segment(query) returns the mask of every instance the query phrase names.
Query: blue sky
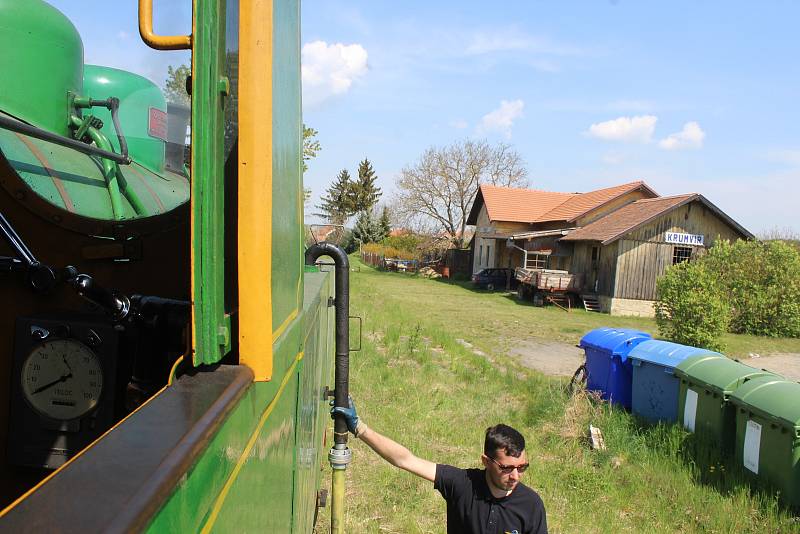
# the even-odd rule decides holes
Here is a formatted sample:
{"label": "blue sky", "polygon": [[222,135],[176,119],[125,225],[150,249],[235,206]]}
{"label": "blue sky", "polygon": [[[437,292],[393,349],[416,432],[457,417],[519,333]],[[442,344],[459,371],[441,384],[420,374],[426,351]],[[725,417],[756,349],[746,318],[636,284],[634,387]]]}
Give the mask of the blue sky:
{"label": "blue sky", "polygon": [[[501,2],[494,5],[476,1],[398,2],[307,0],[303,4],[304,121],[318,130],[322,149],[304,177],[316,200],[342,167],[355,174],[358,162],[366,156],[374,163],[386,201],[391,198],[394,180],[404,166],[415,162],[424,149],[471,137],[512,144],[526,162],[531,187],[559,191],[584,191],[641,179],[663,195],[700,192],[755,234],[775,227],[800,229],[795,206],[800,195],[800,61],[800,41],[795,37],[800,4],[789,0],[757,2],[732,1],[652,2],[626,0]],[[140,43],[136,27],[136,4],[132,0],[115,2],[115,10],[101,21],[95,13],[108,2],[59,0],[50,2],[69,15],[84,37],[86,62],[131,69],[162,84],[167,65],[187,62],[187,54],[153,52]],[[156,31],[188,32],[190,2],[182,0],[156,1]]]}

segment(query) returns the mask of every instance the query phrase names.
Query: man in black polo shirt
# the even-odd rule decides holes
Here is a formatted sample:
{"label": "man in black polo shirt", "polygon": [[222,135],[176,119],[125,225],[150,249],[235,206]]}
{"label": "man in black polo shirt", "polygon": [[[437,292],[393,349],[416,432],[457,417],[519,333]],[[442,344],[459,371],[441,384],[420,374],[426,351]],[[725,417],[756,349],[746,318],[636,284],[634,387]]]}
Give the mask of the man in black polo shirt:
{"label": "man in black polo shirt", "polygon": [[537,493],[520,482],[521,476],[528,467],[524,437],[516,430],[506,425],[499,424],[487,429],[481,461],[485,469],[461,469],[443,464],[437,464],[417,457],[406,448],[366,426],[358,417],[351,398],[349,408],[333,408],[332,412],[344,415],[349,430],[391,464],[432,482],[447,502],[447,534],[547,534],[545,507]]}

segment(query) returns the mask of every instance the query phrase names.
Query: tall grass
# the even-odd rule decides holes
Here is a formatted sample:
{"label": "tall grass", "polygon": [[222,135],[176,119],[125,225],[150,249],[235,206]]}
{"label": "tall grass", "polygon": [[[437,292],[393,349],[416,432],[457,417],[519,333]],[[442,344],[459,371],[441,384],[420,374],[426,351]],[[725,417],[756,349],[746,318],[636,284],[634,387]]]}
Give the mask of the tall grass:
{"label": "tall grass", "polygon": [[[777,532],[800,531],[800,524],[767,493],[753,493],[735,477],[726,477],[724,485],[704,472],[686,451],[687,435],[678,426],[642,426],[628,414],[612,408],[583,393],[568,395],[564,380],[546,377],[503,356],[513,330],[537,330],[535,325],[522,324],[535,311],[544,332],[562,332],[569,340],[580,334],[570,330],[585,328],[583,313],[544,315],[550,311],[520,306],[497,295],[475,293],[457,285],[374,271],[364,267],[351,277],[353,313],[364,317],[363,351],[351,354],[351,389],[360,415],[368,425],[407,446],[420,457],[464,467],[478,467],[485,428],[501,421],[518,428],[526,437],[531,466],[523,481],[538,491],[546,504],[551,532]],[[354,460],[347,472],[346,532],[435,533],[445,532],[445,504],[431,484],[388,465],[358,440],[351,440]],[[606,451],[591,451],[586,437],[589,423],[602,428],[607,446]],[[329,508],[322,511],[317,533],[329,530]]]}

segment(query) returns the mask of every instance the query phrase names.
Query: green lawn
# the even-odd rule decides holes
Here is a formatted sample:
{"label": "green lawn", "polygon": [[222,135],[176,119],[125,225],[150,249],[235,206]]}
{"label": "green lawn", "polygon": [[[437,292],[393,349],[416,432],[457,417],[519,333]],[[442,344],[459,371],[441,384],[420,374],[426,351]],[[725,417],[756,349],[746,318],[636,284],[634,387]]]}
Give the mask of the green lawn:
{"label": "green lawn", "polygon": [[[365,423],[404,444],[421,457],[465,467],[478,467],[485,428],[500,421],[513,425],[525,434],[532,466],[524,480],[541,494],[547,507],[551,532],[800,532],[800,524],[767,494],[753,493],[729,470],[699,470],[686,451],[686,432],[675,426],[643,427],[628,415],[582,395],[568,396],[563,379],[551,378],[520,366],[504,352],[515,340],[533,336],[576,343],[585,332],[599,326],[625,326],[657,333],[652,320],[619,318],[579,311],[568,313],[552,308],[538,308],[516,302],[512,297],[471,290],[466,286],[393,273],[380,273],[362,265],[351,277],[351,312],[364,318],[363,351],[351,354],[351,390]],[[357,440],[350,442],[355,457],[348,471],[346,532],[445,532],[444,502],[430,484],[389,466]],[[738,353],[768,352],[758,339],[733,335],[728,342]],[[585,436],[590,422],[603,430],[608,451],[589,451]],[[800,352],[798,340],[773,340],[773,350]],[[329,508],[321,512],[318,533],[329,529]],[[475,349],[464,348],[459,339],[469,340]]]}

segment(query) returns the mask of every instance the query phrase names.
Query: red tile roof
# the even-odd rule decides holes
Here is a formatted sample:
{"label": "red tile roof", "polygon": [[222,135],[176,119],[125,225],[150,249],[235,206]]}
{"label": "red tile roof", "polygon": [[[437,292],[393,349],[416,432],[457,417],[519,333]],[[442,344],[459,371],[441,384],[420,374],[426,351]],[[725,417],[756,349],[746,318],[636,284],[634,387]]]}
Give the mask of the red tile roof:
{"label": "red tile roof", "polygon": [[575,195],[567,200],[559,206],[540,217],[536,222],[555,221],[563,220],[572,221],[592,210],[597,208],[618,197],[624,194],[641,188],[655,197],[659,196],[642,181],[636,181],[616,186],[597,190],[585,193]]}
{"label": "red tile roof", "polygon": [[468,218],[468,224],[476,224],[480,206],[485,204],[490,221],[533,223],[555,221],[571,221],[592,210],[597,208],[621,195],[640,188],[654,196],[658,195],[642,181],[636,181],[608,188],[601,189],[585,193],[565,193],[526,189],[500,187],[487,184],[481,185],[472,210]]}
{"label": "red tile roof", "polygon": [[535,221],[542,215],[555,208],[576,194],[571,193],[562,193],[537,190],[501,187],[485,184],[480,185],[480,189],[476,204],[481,197],[486,206],[490,221],[519,222],[529,223]]}
{"label": "red tile roof", "polygon": [[638,200],[619,209],[584,227],[577,229],[561,239],[563,241],[577,241],[584,240],[599,241],[605,244],[612,242],[623,235],[631,231],[637,227],[650,221],[662,214],[688,202],[703,197],[696,193],[677,196]]}

